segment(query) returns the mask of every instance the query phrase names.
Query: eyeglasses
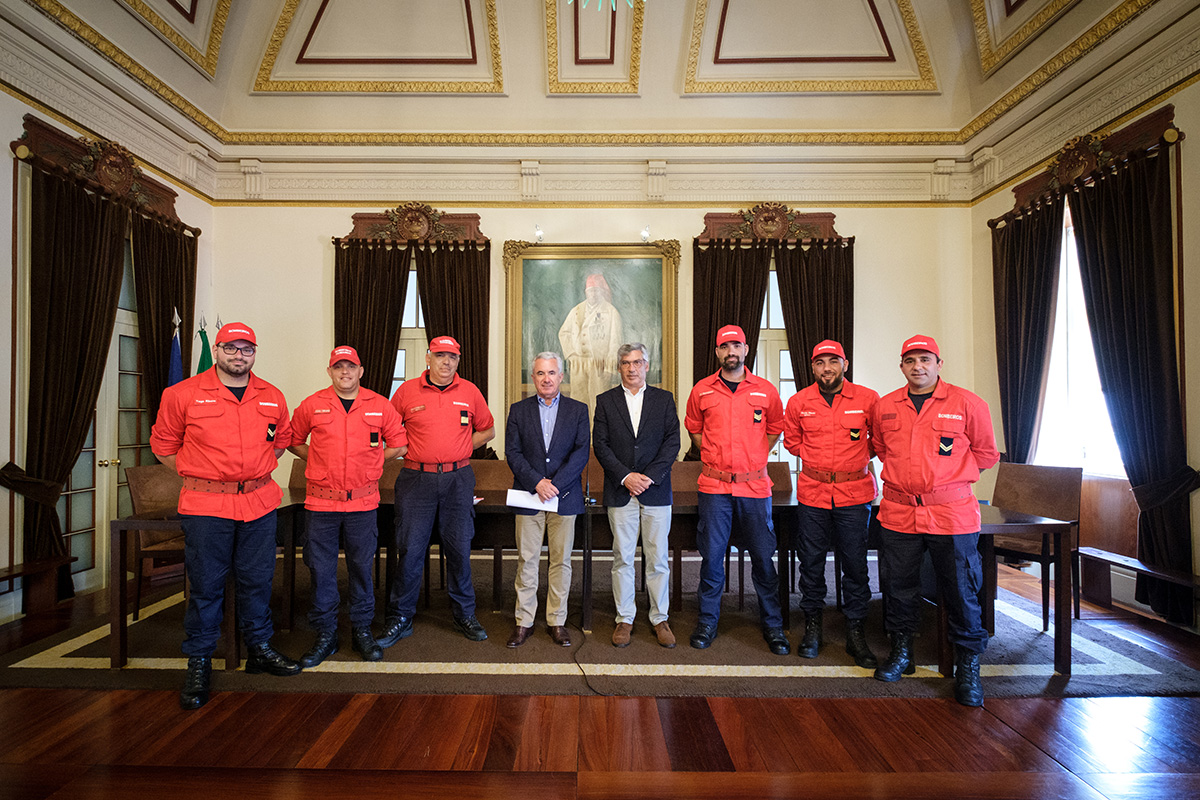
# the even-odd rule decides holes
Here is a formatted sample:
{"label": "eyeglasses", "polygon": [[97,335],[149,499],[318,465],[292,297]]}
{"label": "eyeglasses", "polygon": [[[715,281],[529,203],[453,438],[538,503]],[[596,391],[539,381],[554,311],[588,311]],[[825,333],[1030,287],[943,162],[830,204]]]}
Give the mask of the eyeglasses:
{"label": "eyeglasses", "polygon": [[624,360],[620,361],[620,367],[637,367],[645,364],[648,362],[644,359],[639,359],[635,360]]}
{"label": "eyeglasses", "polygon": [[238,346],[233,344],[222,344],[218,347],[227,355],[234,355],[240,353],[245,356],[251,356],[255,355],[256,349],[255,345]]}

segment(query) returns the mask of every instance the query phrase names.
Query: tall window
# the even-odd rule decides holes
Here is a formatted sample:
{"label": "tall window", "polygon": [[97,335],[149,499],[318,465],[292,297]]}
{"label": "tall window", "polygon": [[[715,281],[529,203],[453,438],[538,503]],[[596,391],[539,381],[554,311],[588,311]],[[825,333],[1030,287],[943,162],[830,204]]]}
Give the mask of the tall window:
{"label": "tall window", "polygon": [[1101,386],[1084,303],[1081,277],[1071,215],[1068,207],[1064,216],[1064,231],[1055,327],[1051,349],[1051,360],[1037,446],[1032,462],[1040,465],[1082,467],[1089,474],[1126,477]]}
{"label": "tall window", "polygon": [[[789,399],[797,390],[787,340],[777,274],[772,263],[767,293],[764,303],[755,372],[776,386],[785,409]],[[791,471],[795,473],[799,468],[799,459],[787,452],[781,437],[769,456],[769,460],[787,462]]]}
{"label": "tall window", "polygon": [[414,264],[410,268],[405,299],[405,305],[402,315],[402,327],[401,338],[394,369],[390,397],[404,381],[420,375],[425,365],[422,356],[427,349],[428,342],[425,332],[425,323],[419,297],[416,268]]}

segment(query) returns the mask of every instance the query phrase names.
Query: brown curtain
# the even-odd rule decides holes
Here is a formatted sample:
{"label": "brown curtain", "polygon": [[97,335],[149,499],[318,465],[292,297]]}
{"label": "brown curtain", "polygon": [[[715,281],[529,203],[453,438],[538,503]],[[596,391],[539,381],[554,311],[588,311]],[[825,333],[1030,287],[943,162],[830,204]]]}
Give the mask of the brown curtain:
{"label": "brown curtain", "polygon": [[484,398],[488,397],[489,312],[490,308],[490,243],[435,242],[419,245],[416,257],[418,287],[424,316],[427,338],[448,335],[456,339],[463,348],[458,375],[477,385]]}
{"label": "brown curtain", "polygon": [[995,221],[992,230],[993,273],[997,360],[1001,403],[1001,416],[1006,446],[1005,460],[1026,464],[1035,450],[1050,360],[1058,291],[1064,207],[1062,200],[1057,198],[1027,211],[1023,216]]}
{"label": "brown curtain", "polygon": [[[1192,554],[1189,494],[1200,487],[1200,475],[1188,465],[1175,336],[1173,242],[1171,216],[1171,178],[1169,158],[1165,150],[1153,154],[1137,153],[1120,166],[1092,174],[1093,182],[1068,195],[1079,253],[1085,303],[1101,380],[1123,462],[1140,508],[1138,545],[1139,557],[1150,564],[1192,572]],[[1137,597],[1169,621],[1191,627],[1195,616],[1191,590],[1138,576]]]}
{"label": "brown curtain", "polygon": [[364,367],[362,385],[385,396],[389,397],[401,334],[401,325],[411,263],[412,243],[399,243],[374,240],[348,240],[335,243],[334,345],[350,345],[358,351]]}
{"label": "brown curtain", "polygon": [[745,364],[752,372],[761,325],[762,311],[768,286],[772,244],[764,240],[712,240],[702,245],[698,238],[693,245],[694,282],[693,287],[693,381],[697,381],[715,372],[719,367],[715,354],[715,338],[719,328],[731,324],[740,326],[746,335],[749,354]]}
{"label": "brown curtain", "polygon": [[775,248],[775,265],[790,356],[797,388],[802,388],[812,382],[810,355],[815,344],[826,339],[834,339],[843,345],[848,359],[853,366],[854,263],[853,252],[854,238],[814,240],[803,242],[781,243]]}
{"label": "brown curtain", "polygon": [[[81,451],[93,419],[113,329],[123,273],[124,241],[129,212],[126,208],[84,188],[74,180],[32,169],[31,257],[30,262],[30,352],[26,476],[52,486],[53,501],[43,494],[40,502],[26,496],[24,526],[24,556],[28,562],[67,554],[67,549],[55,504]],[[59,572],[59,597],[72,596],[69,567]]]}
{"label": "brown curtain", "polygon": [[167,384],[174,331],[173,315],[177,309],[180,317],[180,342],[184,378],[190,374],[191,364],[197,259],[197,241],[182,224],[153,219],[134,213],[131,222],[131,238],[138,317],[138,349],[141,361],[143,397],[151,420],[156,419],[162,393]]}

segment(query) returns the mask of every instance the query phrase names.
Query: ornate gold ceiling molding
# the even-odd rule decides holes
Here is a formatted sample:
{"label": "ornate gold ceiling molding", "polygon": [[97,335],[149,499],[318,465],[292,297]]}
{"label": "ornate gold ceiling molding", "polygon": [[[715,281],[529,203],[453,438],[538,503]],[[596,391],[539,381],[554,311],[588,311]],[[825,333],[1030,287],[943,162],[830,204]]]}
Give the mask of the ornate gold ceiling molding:
{"label": "ornate gold ceiling molding", "polygon": [[370,93],[469,94],[503,94],[503,79],[495,0],[483,0],[486,13],[492,72],[492,81],[343,81],[317,80],[303,81],[275,80],[271,77],[285,39],[294,19],[301,0],[287,0],[270,38],[253,87],[255,92],[290,93],[334,92],[347,94]]}
{"label": "ornate gold ceiling molding", "polygon": [[224,30],[232,0],[217,0],[209,32],[206,52],[202,53],[187,40],[142,0],[120,0],[138,16],[168,41],[199,68],[210,77],[214,77]]}
{"label": "ornate gold ceiling molding", "polygon": [[629,80],[625,82],[594,82],[590,81],[562,82],[559,76],[559,62],[560,44],[556,0],[545,0],[545,13],[547,60],[547,85],[550,94],[637,94],[640,70],[641,47],[644,19],[644,3],[635,3],[631,12],[633,16],[628,69]]}
{"label": "ornate gold ceiling molding", "polygon": [[1078,0],[1053,0],[1049,3],[1014,33],[1002,42],[993,42],[987,16],[987,7],[986,0],[971,0],[974,27],[979,51],[980,63],[984,74],[988,75],[1010,58]]}
{"label": "ornate gold ceiling molding", "polygon": [[219,139],[229,134],[224,128],[114,45],[107,39],[56,0],[26,0],[48,17],[131,77],[140,82],[149,90]]}
{"label": "ornate gold ceiling molding", "polygon": [[959,136],[962,142],[968,141],[1054,78],[1058,73],[1074,64],[1157,2],[1159,0],[1126,0],[1121,5],[1048,61],[1032,74],[962,129]]}
{"label": "ornate gold ceiling molding", "polygon": [[[964,144],[1051,80],[1060,71],[1076,62],[1159,0],[1127,0],[1097,24],[959,131],[860,132],[779,132],[611,134],[462,133],[328,132],[237,132],[227,130],[172,89],[55,0],[26,0],[77,38],[226,145],[324,145],[511,146],[718,146],[866,144],[894,145]],[[490,28],[494,22],[494,0],[487,0]],[[493,48],[498,51],[498,41],[493,33]]]}
{"label": "ornate gold ceiling molding", "polygon": [[684,94],[807,93],[857,93],[936,92],[938,88],[929,56],[910,0],[895,0],[903,21],[907,38],[917,64],[919,77],[914,79],[859,80],[853,79],[829,80],[774,80],[700,81],[697,76],[709,0],[697,0],[684,83]]}

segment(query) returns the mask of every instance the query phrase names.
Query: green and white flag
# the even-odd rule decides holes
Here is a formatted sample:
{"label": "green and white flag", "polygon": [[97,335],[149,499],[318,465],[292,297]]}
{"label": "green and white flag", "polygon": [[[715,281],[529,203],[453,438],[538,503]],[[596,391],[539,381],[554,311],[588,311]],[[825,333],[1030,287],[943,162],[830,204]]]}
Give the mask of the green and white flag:
{"label": "green and white flag", "polygon": [[198,365],[196,374],[199,374],[211,368],[213,365],[211,349],[206,331],[203,327],[199,329],[198,334],[201,341],[201,347]]}

